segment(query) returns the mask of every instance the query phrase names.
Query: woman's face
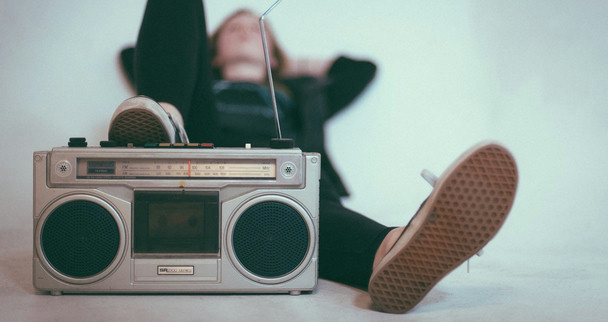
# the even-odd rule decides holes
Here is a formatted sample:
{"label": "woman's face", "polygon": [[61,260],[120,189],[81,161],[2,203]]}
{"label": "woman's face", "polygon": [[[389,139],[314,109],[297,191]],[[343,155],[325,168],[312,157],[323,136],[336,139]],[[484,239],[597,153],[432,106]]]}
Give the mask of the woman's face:
{"label": "woman's face", "polygon": [[[220,68],[230,63],[256,63],[265,64],[262,39],[260,31],[259,22],[257,17],[249,13],[243,13],[229,19],[221,29],[217,39],[217,51],[214,60],[214,65]],[[268,47],[273,48],[271,39],[267,36]],[[271,63],[275,60],[271,52]]]}

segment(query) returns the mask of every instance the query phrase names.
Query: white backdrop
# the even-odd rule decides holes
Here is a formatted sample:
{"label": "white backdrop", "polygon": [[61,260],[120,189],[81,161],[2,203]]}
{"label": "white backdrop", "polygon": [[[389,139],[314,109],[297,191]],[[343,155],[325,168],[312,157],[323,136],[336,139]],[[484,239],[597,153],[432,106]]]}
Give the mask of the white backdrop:
{"label": "white backdrop", "polygon": [[[285,1],[268,18],[288,55],[321,58],[344,54],[373,60],[380,66],[376,80],[360,99],[326,126],[329,150],[353,195],[344,203],[370,217],[389,225],[405,224],[431,189],[417,174],[425,167],[439,174],[465,149],[483,139],[499,140],[512,150],[520,166],[520,188],[512,215],[494,245],[523,252],[559,252],[567,263],[569,254],[584,251],[606,253],[608,190],[608,36],[608,1],[406,1],[396,0],[359,2],[315,0]],[[0,80],[1,116],[2,224],[31,236],[32,174],[32,152],[66,144],[69,137],[84,136],[94,145],[106,138],[107,124],[116,106],[132,94],[119,70],[118,53],[123,46],[134,44],[146,1],[85,1],[67,0],[45,1],[24,0],[0,2]],[[242,1],[224,0],[206,2],[208,23],[213,30],[224,16],[243,5],[262,13],[272,0]]]}

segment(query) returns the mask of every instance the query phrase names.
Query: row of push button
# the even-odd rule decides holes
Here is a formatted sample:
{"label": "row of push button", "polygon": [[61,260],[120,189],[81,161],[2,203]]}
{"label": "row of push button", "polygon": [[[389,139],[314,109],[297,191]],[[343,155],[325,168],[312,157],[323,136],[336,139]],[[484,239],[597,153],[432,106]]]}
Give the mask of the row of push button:
{"label": "row of push button", "polygon": [[210,149],[214,148],[214,144],[212,143],[147,143],[143,146],[146,148],[195,148]]}
{"label": "row of push button", "polygon": [[[215,148],[213,143],[146,143],[143,148],[192,148],[211,149]],[[81,137],[71,137],[68,143],[68,147],[87,147],[88,145],[85,138]],[[100,144],[101,147],[117,147],[116,142],[112,141],[101,141]],[[133,147],[130,144],[129,147]]]}

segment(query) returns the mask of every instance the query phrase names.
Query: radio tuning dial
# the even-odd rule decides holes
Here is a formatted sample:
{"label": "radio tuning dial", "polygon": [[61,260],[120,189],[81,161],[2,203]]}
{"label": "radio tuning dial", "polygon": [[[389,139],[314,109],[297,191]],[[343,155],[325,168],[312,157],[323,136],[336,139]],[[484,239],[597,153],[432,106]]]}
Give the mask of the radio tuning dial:
{"label": "radio tuning dial", "polygon": [[87,143],[86,138],[82,137],[73,137],[69,138],[68,146],[71,147],[87,147]]}

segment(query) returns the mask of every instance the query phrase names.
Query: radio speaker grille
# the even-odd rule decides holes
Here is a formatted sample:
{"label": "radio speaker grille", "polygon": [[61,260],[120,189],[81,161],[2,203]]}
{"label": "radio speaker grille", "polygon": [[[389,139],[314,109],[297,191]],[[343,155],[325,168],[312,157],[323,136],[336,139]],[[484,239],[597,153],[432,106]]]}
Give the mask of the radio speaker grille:
{"label": "radio speaker grille", "polygon": [[85,278],[99,274],[109,266],[117,255],[120,244],[120,233],[114,217],[105,209],[96,203],[84,200],[74,200],[62,204],[50,213],[45,222],[41,234],[41,248],[48,263],[61,274],[74,278]]}
{"label": "radio speaker grille", "polygon": [[297,268],[302,262],[306,256],[310,241],[309,233],[306,222],[298,211],[286,204],[274,201],[265,201],[254,205],[243,212],[236,223],[233,234],[233,243],[235,255],[243,266],[252,273],[258,276],[266,278],[277,278],[288,274]]}

